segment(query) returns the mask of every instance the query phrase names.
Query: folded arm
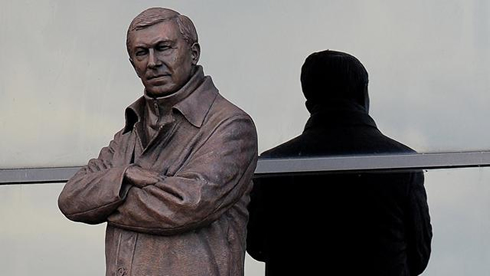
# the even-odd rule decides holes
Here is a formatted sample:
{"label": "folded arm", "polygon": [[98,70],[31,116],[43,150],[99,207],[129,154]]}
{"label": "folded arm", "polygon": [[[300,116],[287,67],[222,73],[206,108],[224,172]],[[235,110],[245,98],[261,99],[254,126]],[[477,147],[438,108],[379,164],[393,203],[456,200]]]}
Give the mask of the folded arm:
{"label": "folded arm", "polygon": [[100,153],[98,158],[90,160],[89,163],[80,170],[67,182],[60,195],[58,201],[59,208],[66,217],[72,220],[92,224],[101,223],[106,221],[107,217],[116,210],[118,206],[122,204],[131,185],[125,182],[125,173],[130,165],[114,166],[114,153],[120,150],[121,133],[117,133],[108,146],[103,148]]}
{"label": "folded arm", "polygon": [[108,219],[109,224],[129,230],[153,234],[168,235],[184,232],[199,228],[209,224],[218,219],[223,213],[234,205],[251,187],[251,182],[257,159],[257,139],[254,124],[248,117],[243,116],[230,118],[221,123],[207,139],[200,148],[191,155],[186,163],[174,176],[162,176],[159,181],[151,185],[134,186],[128,193],[126,199]]}

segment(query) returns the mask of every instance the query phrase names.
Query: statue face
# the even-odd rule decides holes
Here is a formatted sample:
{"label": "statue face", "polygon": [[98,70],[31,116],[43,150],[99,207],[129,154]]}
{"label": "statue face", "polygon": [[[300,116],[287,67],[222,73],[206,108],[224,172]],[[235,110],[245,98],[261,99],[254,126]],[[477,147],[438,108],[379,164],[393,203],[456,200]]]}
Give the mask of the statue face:
{"label": "statue face", "polygon": [[158,97],[172,94],[178,90],[189,80],[193,73],[194,64],[196,66],[199,56],[199,48],[198,43],[190,46],[184,39],[178,28],[178,24],[173,20],[168,20],[140,30],[131,32],[130,57],[131,62],[137,74],[145,87],[146,92],[149,96]]}

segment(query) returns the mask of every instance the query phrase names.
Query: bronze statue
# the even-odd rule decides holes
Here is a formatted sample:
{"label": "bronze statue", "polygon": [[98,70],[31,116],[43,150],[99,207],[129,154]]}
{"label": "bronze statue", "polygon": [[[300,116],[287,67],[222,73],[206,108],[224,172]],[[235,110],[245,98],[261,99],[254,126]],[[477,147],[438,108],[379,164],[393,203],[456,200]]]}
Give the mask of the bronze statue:
{"label": "bronze statue", "polygon": [[[414,171],[364,172],[283,176],[256,179],[251,196],[249,230],[247,240],[247,250],[253,258],[266,263],[266,275],[414,275],[422,274],[428,263],[431,251],[432,231],[423,174],[419,169]],[[311,115],[301,135],[261,154],[261,158],[279,158],[371,154],[386,154],[415,153],[412,149],[382,134],[369,114],[368,73],[359,60],[350,54],[328,50],[311,54],[306,60],[301,71],[301,82],[307,108]]]}
{"label": "bronze statue", "polygon": [[127,48],[131,63],[145,88],[144,95],[126,109],[126,123],[123,129],[116,133],[109,145],[103,148],[97,158],[93,159],[68,181],[59,197],[59,206],[64,215],[71,220],[90,224],[107,223],[106,236],[106,275],[186,275],[243,275],[246,236],[247,208],[251,183],[257,160],[257,140],[255,127],[252,120],[247,114],[220,95],[211,78],[204,75],[202,66],[198,65],[200,50],[197,33],[191,20],[175,11],[163,8],[151,8],[142,12],[131,22],[127,34]]}

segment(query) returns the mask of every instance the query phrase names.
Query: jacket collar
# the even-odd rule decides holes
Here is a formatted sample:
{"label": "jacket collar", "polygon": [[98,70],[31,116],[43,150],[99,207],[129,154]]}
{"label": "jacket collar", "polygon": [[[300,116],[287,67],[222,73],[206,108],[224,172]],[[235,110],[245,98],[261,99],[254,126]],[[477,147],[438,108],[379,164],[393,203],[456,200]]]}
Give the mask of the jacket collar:
{"label": "jacket collar", "polygon": [[340,104],[335,107],[330,106],[326,106],[323,108],[318,108],[312,113],[305,126],[305,131],[316,128],[335,127],[365,126],[377,128],[376,123],[362,107],[353,105],[344,105]]}
{"label": "jacket collar", "polygon": [[125,132],[131,131],[136,123],[143,120],[145,105],[151,101],[155,101],[162,105],[163,108],[170,108],[179,111],[186,119],[190,123],[196,127],[201,127],[206,116],[218,93],[218,90],[215,86],[210,76],[204,76],[204,74],[202,66],[198,66],[196,72],[186,84],[178,91],[168,96],[156,98],[148,97],[146,94],[137,100],[127,108],[125,113],[126,117],[126,123],[124,131]]}

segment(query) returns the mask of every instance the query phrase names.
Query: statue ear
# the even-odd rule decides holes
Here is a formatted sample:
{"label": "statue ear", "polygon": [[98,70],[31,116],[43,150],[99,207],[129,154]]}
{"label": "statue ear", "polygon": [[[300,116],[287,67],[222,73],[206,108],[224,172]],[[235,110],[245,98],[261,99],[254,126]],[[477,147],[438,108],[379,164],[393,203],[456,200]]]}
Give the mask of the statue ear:
{"label": "statue ear", "polygon": [[196,42],[192,44],[190,48],[192,57],[192,63],[193,65],[197,65],[198,62],[200,57],[200,51],[201,51],[199,43]]}

